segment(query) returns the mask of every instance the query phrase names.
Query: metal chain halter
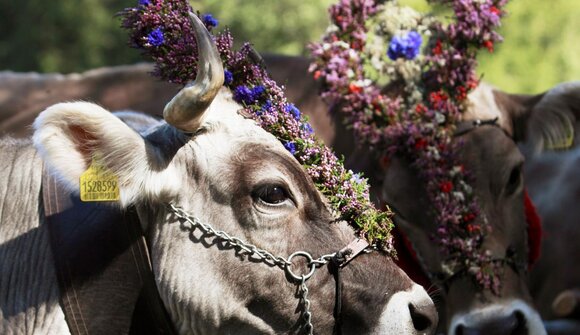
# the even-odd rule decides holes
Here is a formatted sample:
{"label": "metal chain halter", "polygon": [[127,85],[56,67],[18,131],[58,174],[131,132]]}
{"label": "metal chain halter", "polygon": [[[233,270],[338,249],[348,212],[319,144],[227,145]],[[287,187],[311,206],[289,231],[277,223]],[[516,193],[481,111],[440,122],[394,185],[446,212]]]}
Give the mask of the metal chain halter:
{"label": "metal chain halter", "polygon": [[[303,305],[302,316],[307,334],[312,335],[314,329],[311,321],[312,315],[310,308],[311,303],[308,297],[309,290],[306,285],[307,280],[311,278],[315,271],[321,267],[336,259],[338,253],[342,260],[339,266],[343,266],[355,257],[362,252],[371,252],[372,250],[366,241],[356,240],[340,251],[330,254],[323,255],[315,260],[307,251],[298,251],[293,253],[287,258],[280,256],[276,256],[270,252],[254,245],[243,241],[237,237],[233,237],[223,231],[215,229],[209,224],[201,222],[198,218],[191,215],[178,206],[171,204],[167,204],[166,206],[170,212],[178,218],[184,229],[192,233],[198,228],[204,235],[213,236],[225,242],[237,250],[242,250],[250,257],[254,256],[258,260],[272,267],[275,266],[285,271],[287,277],[290,282],[297,285],[299,294],[298,298]],[[297,275],[292,269],[292,260],[298,256],[306,258],[309,273]],[[359,245],[353,253],[350,245]],[[347,258],[342,257],[347,250],[351,250]],[[338,296],[336,300],[340,300]]]}

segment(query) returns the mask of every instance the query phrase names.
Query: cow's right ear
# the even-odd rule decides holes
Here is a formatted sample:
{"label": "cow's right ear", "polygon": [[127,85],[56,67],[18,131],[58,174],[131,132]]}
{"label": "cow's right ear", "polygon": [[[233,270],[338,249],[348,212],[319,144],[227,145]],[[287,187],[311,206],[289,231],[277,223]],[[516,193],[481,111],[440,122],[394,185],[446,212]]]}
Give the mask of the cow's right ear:
{"label": "cow's right ear", "polygon": [[79,192],[79,178],[89,167],[95,159],[118,179],[120,193],[120,203],[124,207],[143,199],[151,200],[174,193],[177,189],[176,174],[172,165],[162,162],[162,156],[157,148],[108,111],[94,104],[83,102],[57,104],[43,111],[35,120],[33,142],[48,168],[49,172],[59,177],[71,192]]}
{"label": "cow's right ear", "polygon": [[499,91],[494,91],[494,98],[501,111],[507,114],[512,121],[515,140],[525,143],[535,154],[547,150],[566,149],[579,142],[578,138],[580,117],[580,82],[569,82],[557,86],[547,92],[537,95],[520,95],[510,94]]}

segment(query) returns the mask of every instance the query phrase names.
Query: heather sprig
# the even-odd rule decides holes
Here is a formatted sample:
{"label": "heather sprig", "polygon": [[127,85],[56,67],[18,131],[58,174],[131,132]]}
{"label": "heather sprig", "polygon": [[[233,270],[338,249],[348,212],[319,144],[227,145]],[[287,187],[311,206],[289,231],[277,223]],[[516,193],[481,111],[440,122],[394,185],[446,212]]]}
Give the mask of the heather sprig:
{"label": "heather sprig", "polygon": [[[360,142],[388,155],[398,154],[409,158],[412,166],[426,186],[427,196],[433,208],[437,225],[433,238],[437,241],[446,259],[443,266],[450,274],[465,266],[478,284],[495,292],[499,293],[499,266],[482,246],[483,240],[491,229],[480,209],[471,187],[472,177],[460,163],[457,157],[457,148],[451,140],[455,125],[467,105],[467,94],[479,84],[475,71],[477,51],[483,47],[493,52],[493,46],[502,39],[495,30],[499,25],[506,0],[432,0],[431,2],[449,5],[454,11],[454,21],[447,25],[438,22],[429,16],[423,16],[409,8],[399,6],[396,1],[358,0],[341,0],[329,9],[332,24],[322,42],[310,46],[314,60],[311,69],[315,77],[323,82],[322,97],[332,105],[340,105],[346,123],[351,126]],[[399,94],[387,95],[381,90],[387,84]]]}
{"label": "heather sprig", "polygon": [[[249,44],[245,44],[238,50],[233,49],[233,40],[229,31],[225,30],[213,36],[224,65],[224,84],[232,91],[234,99],[246,109],[244,115],[249,115],[263,128],[279,139],[284,146],[304,167],[321,193],[326,197],[339,219],[345,220],[356,230],[358,235],[364,238],[381,249],[393,254],[392,238],[390,232],[393,227],[390,210],[378,211],[370,201],[367,181],[344,167],[343,162],[328,148],[314,136],[311,126],[296,106],[286,100],[283,89],[272,80],[264,69],[253,61],[250,55],[252,50]],[[193,32],[187,13],[192,10],[186,0],[150,0],[145,7],[142,3],[139,7],[124,9],[122,26],[130,32],[130,45],[141,50],[144,55],[151,58],[155,63],[154,75],[173,83],[185,84],[195,79],[197,66],[197,49]],[[163,32],[163,43],[154,46],[149,40],[149,35],[158,30]],[[209,30],[217,25],[217,20],[207,13],[201,19]]]}

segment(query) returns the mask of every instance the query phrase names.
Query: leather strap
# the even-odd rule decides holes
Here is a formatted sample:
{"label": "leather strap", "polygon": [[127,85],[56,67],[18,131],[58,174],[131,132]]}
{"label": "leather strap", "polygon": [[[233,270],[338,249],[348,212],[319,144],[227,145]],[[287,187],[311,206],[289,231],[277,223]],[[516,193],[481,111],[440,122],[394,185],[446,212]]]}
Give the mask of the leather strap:
{"label": "leather strap", "polygon": [[50,176],[45,170],[43,176],[43,197],[45,214],[50,233],[51,244],[61,296],[60,302],[72,335],[92,334],[175,334],[174,329],[164,308],[156,287],[146,244],[135,210],[122,211],[113,203],[81,202],[78,196],[67,192],[54,177]]}

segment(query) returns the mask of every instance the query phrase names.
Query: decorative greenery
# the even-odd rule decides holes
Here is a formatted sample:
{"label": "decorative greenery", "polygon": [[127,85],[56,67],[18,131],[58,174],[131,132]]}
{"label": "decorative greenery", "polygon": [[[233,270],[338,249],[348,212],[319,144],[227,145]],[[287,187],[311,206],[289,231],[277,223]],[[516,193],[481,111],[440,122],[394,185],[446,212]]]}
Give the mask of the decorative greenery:
{"label": "decorative greenery", "polygon": [[[251,55],[252,50],[249,44],[245,44],[237,51],[233,49],[233,39],[228,30],[215,34],[215,42],[224,64],[225,85],[231,89],[235,100],[245,107],[246,114],[251,116],[263,128],[278,138],[286,148],[304,167],[322,194],[326,196],[335,211],[355,229],[358,234],[385,251],[393,252],[391,234],[392,224],[390,211],[381,212],[375,209],[369,198],[367,181],[351,171],[345,169],[342,163],[331,150],[314,137],[311,127],[295,106],[287,102],[282,89],[271,79],[263,68],[252,60]],[[185,0],[150,0],[145,4],[141,4],[136,7],[126,9],[123,13],[123,26],[129,30],[131,45],[139,49],[155,61],[156,66],[155,75],[171,82],[184,84],[195,79],[197,68],[197,51],[193,32],[188,14],[192,9]],[[213,17],[210,21],[207,14],[202,16],[207,29],[211,31],[219,24]],[[155,38],[155,44],[151,40],[152,32],[162,33],[163,39]]]}
{"label": "decorative greenery", "polygon": [[[466,269],[482,287],[498,293],[500,284],[499,277],[500,266],[482,246],[485,237],[491,229],[480,210],[470,185],[471,178],[457,159],[457,147],[451,142],[456,123],[467,106],[467,94],[477,86],[476,56],[479,49],[486,48],[490,53],[501,38],[495,31],[504,13],[503,7],[508,0],[432,0],[433,3],[448,5],[452,10],[454,20],[445,24],[429,16],[424,16],[408,7],[401,7],[397,1],[359,0],[341,0],[329,10],[332,22],[322,42],[312,46],[314,61],[311,68],[316,78],[320,78],[323,84],[322,95],[331,105],[339,105],[348,125],[352,127],[359,141],[389,155],[398,154],[409,158],[412,166],[425,184],[428,199],[433,206],[437,228],[433,236],[445,257],[443,269],[450,274]],[[430,40],[424,46],[422,36]],[[386,93],[383,88],[386,84],[390,88]]]}

